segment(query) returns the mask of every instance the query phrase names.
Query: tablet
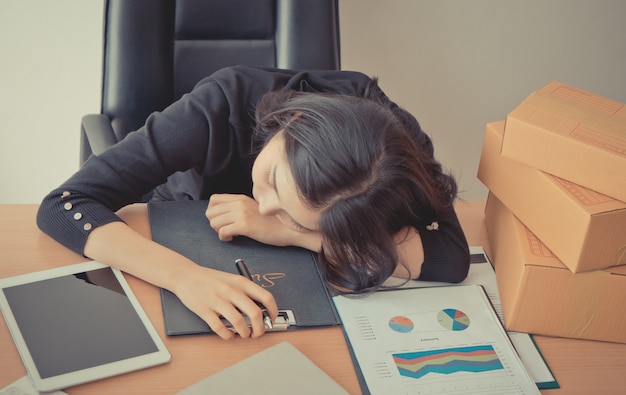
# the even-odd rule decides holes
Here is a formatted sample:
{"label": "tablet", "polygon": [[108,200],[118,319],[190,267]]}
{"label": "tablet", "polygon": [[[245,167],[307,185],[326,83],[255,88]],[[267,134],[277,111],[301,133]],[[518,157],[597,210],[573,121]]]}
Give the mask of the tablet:
{"label": "tablet", "polygon": [[172,358],[120,271],[95,261],[82,263],[8,278],[0,279],[0,306],[10,332],[34,386],[40,391],[50,391],[165,363]]}

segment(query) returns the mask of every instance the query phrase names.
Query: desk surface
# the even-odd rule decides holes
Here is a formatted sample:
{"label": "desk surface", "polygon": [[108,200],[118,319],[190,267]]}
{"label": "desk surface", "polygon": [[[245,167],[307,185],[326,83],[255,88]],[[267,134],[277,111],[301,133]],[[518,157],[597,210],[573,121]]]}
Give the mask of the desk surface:
{"label": "desk surface", "polygon": [[[172,354],[172,361],[168,364],[67,389],[68,394],[152,393],[171,394],[283,340],[290,342],[352,394],[361,393],[341,329],[337,327],[268,334],[258,339],[239,339],[225,341],[215,336],[166,337],[165,333],[158,288],[127,275],[129,283]],[[561,386],[560,390],[544,390],[543,394],[622,394],[626,386],[626,344],[617,344],[536,336],[536,342]],[[64,248],[38,230],[35,223],[36,205],[0,205],[0,278],[81,262],[86,259]],[[481,245],[489,252],[484,222],[484,202],[462,202],[457,204],[457,211],[470,245]],[[0,319],[0,388],[26,374],[25,370],[4,321]],[[120,211],[120,215],[135,229],[146,235],[150,234],[145,205],[132,205]]]}

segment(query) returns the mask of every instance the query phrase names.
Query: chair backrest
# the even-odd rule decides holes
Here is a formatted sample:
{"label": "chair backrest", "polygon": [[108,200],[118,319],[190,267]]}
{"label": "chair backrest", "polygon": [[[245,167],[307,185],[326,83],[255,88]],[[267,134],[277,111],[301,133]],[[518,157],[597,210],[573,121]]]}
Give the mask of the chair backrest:
{"label": "chair backrest", "polygon": [[338,0],[107,0],[105,4],[105,26],[102,104],[101,113],[109,117],[118,140],[142,125],[150,113],[161,110],[192,89],[199,80],[226,66],[240,64],[297,69],[340,69]]}

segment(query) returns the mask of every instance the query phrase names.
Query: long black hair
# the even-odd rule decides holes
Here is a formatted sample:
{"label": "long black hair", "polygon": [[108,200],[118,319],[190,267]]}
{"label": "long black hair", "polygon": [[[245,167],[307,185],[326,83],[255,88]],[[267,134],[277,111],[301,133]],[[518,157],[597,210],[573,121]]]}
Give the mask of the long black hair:
{"label": "long black hair", "polygon": [[321,211],[319,230],[322,236],[322,248],[319,257],[324,276],[331,285],[357,292],[377,290],[394,271],[399,261],[396,251],[395,234],[408,225],[421,230],[449,210],[456,195],[456,183],[451,176],[443,173],[441,165],[434,159],[431,141],[422,131],[416,119],[387,98],[373,78],[361,97],[328,93],[306,93],[289,90],[271,92],[265,95],[257,105],[256,113],[257,123],[256,132],[263,145],[279,131],[283,131],[287,158],[301,199],[308,208]]}

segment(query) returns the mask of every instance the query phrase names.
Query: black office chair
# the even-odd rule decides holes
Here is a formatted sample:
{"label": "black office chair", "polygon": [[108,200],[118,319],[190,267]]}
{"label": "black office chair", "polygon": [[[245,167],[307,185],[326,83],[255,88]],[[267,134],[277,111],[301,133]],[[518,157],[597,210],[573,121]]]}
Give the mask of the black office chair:
{"label": "black office chair", "polygon": [[101,113],[83,116],[81,127],[81,141],[80,164],[84,163],[90,155],[100,153],[143,125],[149,114],[163,109],[191,90],[198,81],[223,67],[240,64],[296,69],[340,69],[338,0],[106,0],[104,12],[104,39],[103,84]]}

